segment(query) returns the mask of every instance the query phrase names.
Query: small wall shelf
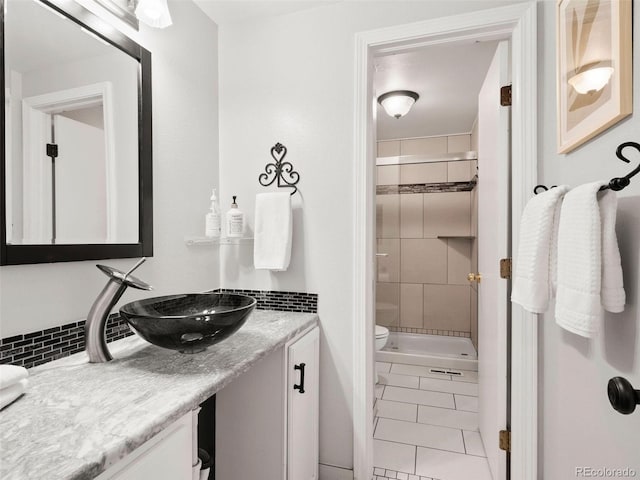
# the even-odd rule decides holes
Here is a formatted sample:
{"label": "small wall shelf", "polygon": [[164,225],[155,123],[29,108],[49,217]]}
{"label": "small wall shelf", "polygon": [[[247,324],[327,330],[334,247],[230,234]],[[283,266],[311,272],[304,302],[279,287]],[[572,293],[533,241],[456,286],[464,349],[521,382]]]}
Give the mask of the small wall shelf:
{"label": "small wall shelf", "polygon": [[188,246],[220,245],[244,245],[253,243],[253,237],[219,237],[215,238],[203,236],[189,236],[184,238],[185,244]]}

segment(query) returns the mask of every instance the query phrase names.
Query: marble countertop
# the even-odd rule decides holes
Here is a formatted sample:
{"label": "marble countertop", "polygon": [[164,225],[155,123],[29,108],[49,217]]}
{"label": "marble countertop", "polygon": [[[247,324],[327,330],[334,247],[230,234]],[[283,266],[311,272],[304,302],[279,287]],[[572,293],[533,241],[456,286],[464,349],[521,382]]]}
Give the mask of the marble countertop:
{"label": "marble countertop", "polygon": [[232,336],[202,353],[187,355],[151,345],[135,335],[108,345],[115,359],[109,363],[89,364],[85,352],[32,369],[26,394],[0,412],[0,476],[3,480],[58,479],[71,480],[92,479],[227,385],[257,362],[318,322],[317,314],[255,310],[241,329]]}

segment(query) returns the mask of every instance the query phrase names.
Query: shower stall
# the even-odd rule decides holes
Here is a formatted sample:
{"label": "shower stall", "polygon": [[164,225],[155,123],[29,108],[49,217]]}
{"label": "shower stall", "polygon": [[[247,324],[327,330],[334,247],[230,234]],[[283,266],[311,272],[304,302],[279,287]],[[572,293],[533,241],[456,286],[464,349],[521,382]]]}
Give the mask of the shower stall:
{"label": "shower stall", "polygon": [[[389,362],[447,366],[477,370],[477,284],[468,280],[469,274],[477,272],[477,217],[476,192],[478,181],[476,152],[472,149],[474,133],[463,135],[379,142],[377,165],[376,217],[377,229],[377,270],[376,323],[390,329],[389,340],[376,359]],[[419,140],[426,146],[435,144],[434,139],[445,145],[444,152],[426,148],[421,152],[415,148]],[[417,154],[393,155],[403,151],[412,151]],[[389,144],[400,144],[396,150]],[[408,143],[410,148],[403,148],[403,143]]]}

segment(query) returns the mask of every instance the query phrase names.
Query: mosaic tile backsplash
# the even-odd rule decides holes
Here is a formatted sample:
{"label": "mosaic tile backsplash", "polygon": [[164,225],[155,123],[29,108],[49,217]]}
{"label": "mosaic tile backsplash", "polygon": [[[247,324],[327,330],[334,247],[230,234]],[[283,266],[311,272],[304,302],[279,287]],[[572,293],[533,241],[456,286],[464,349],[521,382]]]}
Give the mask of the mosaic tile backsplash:
{"label": "mosaic tile backsplash", "polygon": [[228,289],[221,288],[216,290],[216,292],[245,294],[256,298],[257,302],[256,308],[267,310],[276,310],[307,313],[317,313],[318,298],[317,294],[297,292],[269,291],[256,290]]}
{"label": "mosaic tile backsplash", "polygon": [[[85,350],[85,320],[38,331],[4,338],[0,340],[0,364],[10,364],[30,368]],[[264,309],[310,313],[317,313],[318,295],[306,293],[231,289],[218,289],[214,292],[246,294],[257,298],[257,309]],[[118,313],[114,313],[108,318],[106,332],[107,342],[123,339],[134,334],[124,319],[120,317]]]}
{"label": "mosaic tile backsplash", "polygon": [[[80,352],[85,349],[85,320],[30,333],[0,339],[0,364],[11,364],[29,368]],[[120,317],[117,312],[109,316],[106,330],[107,342],[118,340],[134,334],[124,319]]]}

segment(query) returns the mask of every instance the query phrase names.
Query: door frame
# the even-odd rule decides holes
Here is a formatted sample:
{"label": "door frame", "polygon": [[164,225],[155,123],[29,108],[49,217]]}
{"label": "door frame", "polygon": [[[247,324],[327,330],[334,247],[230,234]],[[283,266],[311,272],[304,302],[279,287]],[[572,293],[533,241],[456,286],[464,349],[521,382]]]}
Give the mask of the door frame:
{"label": "door frame", "polygon": [[[372,86],[374,53],[390,52],[466,39],[495,39],[510,38],[512,55],[512,178],[511,183],[512,251],[516,253],[521,213],[532,194],[537,178],[537,4],[533,1],[525,3],[357,33],[355,39],[354,192],[354,258],[353,363],[353,425],[354,479],[359,480],[371,479],[373,463],[374,334],[373,330],[375,278],[375,100]],[[512,354],[511,411],[511,478],[522,480],[537,480],[537,442],[538,438],[537,371],[538,340],[537,315],[526,312],[519,306],[511,304],[512,326],[511,349]]]}
{"label": "door frame", "polygon": [[42,231],[43,205],[44,200],[42,196],[44,171],[47,167],[43,161],[42,146],[50,142],[50,128],[43,124],[42,114],[52,114],[99,105],[103,105],[105,146],[106,235],[105,243],[113,243],[117,237],[117,199],[116,164],[114,122],[113,88],[110,82],[101,82],[24,98],[22,99],[23,166],[23,239],[30,241],[37,240],[47,243]]}

